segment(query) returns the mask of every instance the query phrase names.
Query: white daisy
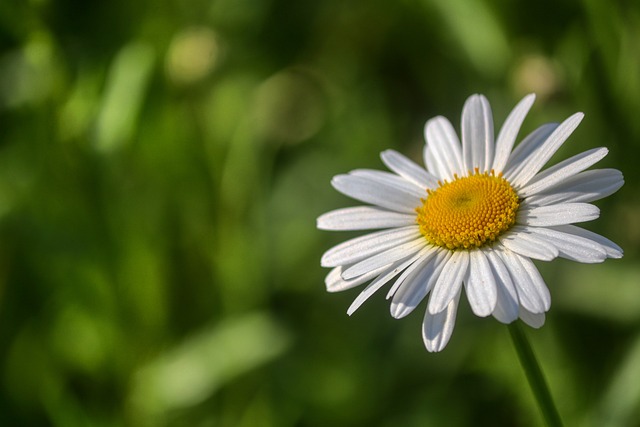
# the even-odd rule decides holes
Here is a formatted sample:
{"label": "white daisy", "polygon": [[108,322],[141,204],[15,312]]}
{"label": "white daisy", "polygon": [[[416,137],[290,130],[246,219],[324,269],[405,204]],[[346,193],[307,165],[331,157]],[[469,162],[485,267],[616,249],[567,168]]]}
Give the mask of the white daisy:
{"label": "white daisy", "polygon": [[560,124],[545,124],[531,133],[512,150],[521,125],[535,98],[533,94],[525,97],[510,113],[495,140],[492,115],[489,103],[483,95],[473,95],[465,103],[462,114],[462,144],[447,118],[437,116],[426,123],[424,157],[426,170],[394,150],[383,151],[382,162],[394,173],[361,169],[333,177],[332,185],[343,194],[370,205],[339,209],[319,216],[317,227],[326,230],[382,230],[349,240],[330,249],[322,257],[321,266],[333,268],[325,280],[328,292],[342,291],[369,282],[347,311],[349,315],[382,286],[393,281],[387,296],[391,301],[391,315],[397,319],[408,315],[429,294],[422,330],[425,346],[430,351],[440,351],[445,347],[453,331],[458,303],[463,287],[472,310],[478,317],[492,315],[500,322],[509,323],[519,318],[532,327],[542,326],[550,306],[550,293],[532,259],[546,261],[559,257],[585,263],[596,263],[623,256],[621,248],[606,238],[571,224],[598,219],[600,209],[589,203],[616,192],[624,183],[621,172],[614,169],[585,170],[607,155],[607,148],[592,149],[540,171],[580,123],[584,114],[576,113]]}

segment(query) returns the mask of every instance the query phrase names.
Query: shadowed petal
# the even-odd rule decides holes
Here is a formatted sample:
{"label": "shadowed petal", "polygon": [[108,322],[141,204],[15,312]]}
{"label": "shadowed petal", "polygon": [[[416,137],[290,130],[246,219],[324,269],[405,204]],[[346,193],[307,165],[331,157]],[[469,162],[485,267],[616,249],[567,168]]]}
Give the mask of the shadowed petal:
{"label": "shadowed petal", "polygon": [[550,306],[550,295],[547,287],[534,264],[529,258],[521,256],[507,249],[495,252],[503,259],[505,265],[509,271],[517,292],[520,305],[533,313],[542,313],[547,311]]}
{"label": "shadowed petal", "polygon": [[459,291],[465,278],[468,274],[469,256],[468,251],[459,251],[453,252],[451,257],[445,265],[436,282],[429,301],[428,310],[432,315],[445,309],[449,303]]}
{"label": "shadowed petal", "polygon": [[460,288],[448,304],[445,309],[436,314],[431,314],[427,309],[424,318],[422,331],[424,344],[428,351],[433,352],[438,352],[444,349],[448,343],[454,329],[458,304],[460,296]]}
{"label": "shadowed petal", "polygon": [[342,275],[343,266],[336,267],[331,270],[325,279],[326,288],[328,292],[338,292],[350,289],[358,286],[372,279],[387,270],[390,266],[389,264],[388,266],[382,267],[378,269],[350,280],[344,280],[341,275]]}
{"label": "shadowed petal", "polygon": [[497,296],[496,306],[492,314],[498,321],[509,324],[518,318],[519,308],[517,293],[509,272],[502,260],[494,251],[487,251],[486,255],[490,263],[494,278],[496,282]]}
{"label": "shadowed petal", "polygon": [[[398,274],[418,260],[418,255],[416,255],[404,260],[399,260],[383,269],[376,279],[369,284],[357,297],[349,307],[347,313],[350,316],[371,296],[391,280]],[[369,276],[372,273],[368,273],[365,275]]]}
{"label": "shadowed petal", "polygon": [[545,322],[545,313],[533,313],[527,310],[523,307],[520,307],[519,318],[529,326],[537,329],[543,326]]}
{"label": "shadowed petal", "polygon": [[432,245],[428,245],[421,249],[418,255],[419,259],[402,273],[395,282],[386,295],[386,299],[392,298],[396,292],[406,281],[407,286],[411,286],[411,283],[416,279],[416,275],[419,275],[424,266],[428,263],[437,252],[438,248]]}
{"label": "shadowed petal", "polygon": [[469,276],[465,283],[465,289],[467,297],[473,312],[478,316],[485,317],[491,314],[495,309],[497,298],[496,282],[489,261],[482,250],[474,250],[469,252]]}
{"label": "shadowed petal", "polygon": [[341,265],[352,264],[373,255],[400,244],[413,240],[421,235],[417,225],[391,229],[367,234],[344,242],[335,246],[324,253],[321,260],[322,267],[335,267]]}
{"label": "shadowed petal", "polygon": [[400,260],[419,252],[425,245],[425,239],[421,236],[416,239],[405,243],[394,246],[384,251],[360,261],[346,269],[343,273],[343,279],[348,280],[357,277],[368,272],[389,264],[398,260]]}
{"label": "shadowed petal", "polygon": [[435,252],[435,256],[429,258],[424,262],[412,273],[411,277],[407,277],[404,283],[393,296],[393,298],[390,309],[392,317],[401,318],[412,312],[433,287],[443,268],[451,255],[449,251],[440,250]]}

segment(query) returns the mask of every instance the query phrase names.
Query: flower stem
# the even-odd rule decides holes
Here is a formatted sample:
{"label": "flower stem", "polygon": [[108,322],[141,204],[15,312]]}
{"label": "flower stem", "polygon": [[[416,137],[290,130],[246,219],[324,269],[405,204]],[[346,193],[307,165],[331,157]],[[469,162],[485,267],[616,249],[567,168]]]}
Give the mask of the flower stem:
{"label": "flower stem", "polygon": [[523,330],[519,321],[508,324],[511,337],[519,359],[524,370],[530,386],[548,427],[562,427],[562,422],[559,415],[542,372],[531,347]]}

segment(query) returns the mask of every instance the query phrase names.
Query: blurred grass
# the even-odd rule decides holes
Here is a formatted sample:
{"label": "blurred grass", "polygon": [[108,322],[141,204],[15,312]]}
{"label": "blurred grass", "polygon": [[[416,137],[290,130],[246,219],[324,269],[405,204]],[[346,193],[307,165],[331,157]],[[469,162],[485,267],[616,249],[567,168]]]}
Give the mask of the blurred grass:
{"label": "blurred grass", "polygon": [[336,1],[239,0],[87,3],[74,0],[1,1],[0,6],[0,425],[41,426],[391,426],[542,425],[504,326],[494,321],[475,318],[463,304],[453,339],[443,354],[426,354],[420,338],[421,313],[400,321],[391,320],[383,297],[375,297],[350,319],[344,313],[357,291],[326,295],[319,260],[322,252],[348,235],[315,231],[315,217],[333,208],[357,204],[330,189],[332,175],[361,167],[381,168],[378,152],[393,147],[419,160],[425,120],[441,113],[457,124],[464,99],[475,91],[488,94],[498,124],[522,95],[534,91],[539,96],[523,131],[581,110],[587,117],[558,157],[605,145],[611,150],[601,166],[622,169],[627,184],[615,195],[599,203],[604,215],[588,227],[613,239],[625,249],[625,258],[602,265],[540,264],[554,302],[544,329],[528,331],[567,425],[640,426],[640,393],[637,386],[639,327],[639,170],[636,166],[640,146],[640,3],[596,0],[516,3],[497,0]]}

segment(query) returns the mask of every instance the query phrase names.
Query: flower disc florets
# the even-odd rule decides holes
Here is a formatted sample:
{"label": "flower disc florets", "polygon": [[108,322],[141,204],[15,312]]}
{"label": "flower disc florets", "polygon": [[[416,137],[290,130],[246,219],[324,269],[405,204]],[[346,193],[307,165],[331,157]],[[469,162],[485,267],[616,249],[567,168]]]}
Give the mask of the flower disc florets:
{"label": "flower disc florets", "polygon": [[519,200],[518,196],[508,181],[501,176],[493,173],[481,173],[476,169],[475,173],[465,177],[457,177],[451,182],[443,182],[436,190],[427,190],[428,194],[421,207],[417,208],[417,220],[421,232],[430,243],[450,249],[475,249],[492,242],[515,223]]}

